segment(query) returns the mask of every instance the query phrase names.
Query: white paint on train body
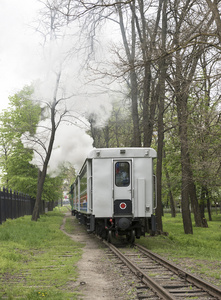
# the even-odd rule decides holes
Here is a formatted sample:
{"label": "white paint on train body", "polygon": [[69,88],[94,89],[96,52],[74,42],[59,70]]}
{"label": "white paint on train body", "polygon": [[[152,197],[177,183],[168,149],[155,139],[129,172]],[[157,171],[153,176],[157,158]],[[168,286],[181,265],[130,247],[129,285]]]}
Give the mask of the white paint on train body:
{"label": "white paint on train body", "polygon": [[145,233],[147,225],[151,230],[155,230],[154,217],[154,211],[156,204],[156,193],[154,176],[153,171],[153,161],[156,156],[156,151],[151,148],[102,148],[98,149],[94,149],[89,153],[85,162],[75,182],[71,187],[71,199],[73,213],[84,223],[88,225],[88,231],[100,231],[104,237],[108,231],[115,233],[125,234],[128,236],[134,235],[138,238]]}

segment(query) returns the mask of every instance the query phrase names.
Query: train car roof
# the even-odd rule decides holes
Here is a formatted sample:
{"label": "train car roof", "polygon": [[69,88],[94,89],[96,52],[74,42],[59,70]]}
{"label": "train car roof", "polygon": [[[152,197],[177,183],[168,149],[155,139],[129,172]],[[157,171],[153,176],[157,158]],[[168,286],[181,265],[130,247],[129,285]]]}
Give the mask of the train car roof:
{"label": "train car roof", "polygon": [[87,161],[88,160],[94,159],[111,158],[109,159],[118,158],[144,158],[142,157],[150,158],[154,158],[158,157],[156,152],[153,148],[131,147],[126,147],[124,148],[95,148],[89,152],[86,159],[79,172],[78,171],[78,176],[79,176],[84,168]]}
{"label": "train car roof", "polygon": [[127,158],[144,157],[155,158],[158,156],[157,155],[156,151],[152,148],[141,148],[143,147],[137,148],[127,147],[125,148],[95,148],[88,154],[87,159],[102,158]]}

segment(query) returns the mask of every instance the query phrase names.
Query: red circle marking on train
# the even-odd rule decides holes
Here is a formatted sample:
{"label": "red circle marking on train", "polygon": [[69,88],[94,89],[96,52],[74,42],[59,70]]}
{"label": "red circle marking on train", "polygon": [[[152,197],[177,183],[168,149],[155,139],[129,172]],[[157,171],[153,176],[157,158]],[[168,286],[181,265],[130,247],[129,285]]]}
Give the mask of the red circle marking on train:
{"label": "red circle marking on train", "polygon": [[125,204],[127,203],[122,202],[121,204],[120,202],[120,207],[121,209],[125,209],[127,205]]}

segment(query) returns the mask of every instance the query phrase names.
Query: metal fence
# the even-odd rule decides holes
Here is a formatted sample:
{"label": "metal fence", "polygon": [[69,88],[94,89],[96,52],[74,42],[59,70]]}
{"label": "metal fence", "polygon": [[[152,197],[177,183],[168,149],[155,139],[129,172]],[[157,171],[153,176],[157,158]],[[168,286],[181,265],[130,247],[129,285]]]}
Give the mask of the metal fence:
{"label": "metal fence", "polygon": [[[35,199],[26,194],[20,193],[10,190],[4,188],[1,190],[0,188],[0,224],[8,219],[15,219],[25,215],[32,215],[33,209],[34,209]],[[42,214],[46,211],[52,211],[53,209],[57,204],[57,203],[53,201],[49,202],[41,201],[40,212],[40,214]]]}

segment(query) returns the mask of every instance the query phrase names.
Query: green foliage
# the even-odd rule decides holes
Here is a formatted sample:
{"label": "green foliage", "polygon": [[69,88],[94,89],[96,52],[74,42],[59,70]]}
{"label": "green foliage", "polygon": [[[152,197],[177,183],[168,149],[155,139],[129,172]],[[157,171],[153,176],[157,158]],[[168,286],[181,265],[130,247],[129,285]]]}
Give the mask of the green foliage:
{"label": "green foliage", "polygon": [[190,142],[191,156],[195,180],[199,187],[203,185],[208,186],[208,188],[214,188],[219,184],[221,177],[220,167],[221,146],[220,142],[221,138],[221,132],[219,124],[219,98],[216,102],[215,96],[212,102],[202,94],[202,98],[198,99],[199,94],[195,95],[193,94],[189,101],[189,109],[191,112],[191,118],[189,118],[189,123],[188,125],[189,129],[188,133]]}
{"label": "green foliage", "polygon": [[40,119],[41,114],[41,110],[40,106],[32,101],[31,98],[34,91],[32,87],[26,86],[20,92],[9,98],[9,109],[4,111],[3,118],[4,125],[9,133],[10,131],[20,136],[27,131],[33,134],[36,132],[36,126]]}
{"label": "green foliage", "polygon": [[24,148],[20,140],[18,140],[11,154],[7,159],[7,173],[3,173],[2,180],[3,184],[8,188],[17,191],[21,191],[22,193],[26,193],[35,198],[38,173],[38,169],[34,166],[29,163],[32,158],[32,151]]}
{"label": "green foliage", "polygon": [[46,201],[50,201],[55,200],[62,199],[63,195],[62,188],[63,190],[63,178],[62,174],[60,175],[55,177],[51,177],[47,175],[45,180],[43,193],[42,194],[42,199],[44,199]]}
{"label": "green foliage", "polygon": [[42,298],[49,299],[77,299],[76,294],[71,287],[71,283],[76,280],[77,276],[76,267],[76,262],[80,259],[82,251],[82,245],[73,241],[61,232],[60,228],[63,219],[63,215],[58,208],[53,211],[41,217],[39,222],[32,222],[28,216],[13,220],[8,220],[0,226],[0,249],[1,253],[0,260],[0,278],[1,282],[0,293],[0,300],[3,296],[9,299],[14,299],[14,297],[21,299],[38,299]]}
{"label": "green foliage", "polygon": [[22,91],[9,98],[9,108],[3,111],[2,115],[0,117],[1,126],[0,133],[0,145],[2,153],[0,163],[3,172],[2,183],[5,187],[20,191],[24,193],[29,193],[32,197],[36,192],[37,175],[38,173],[37,168],[29,163],[32,159],[33,155],[33,150],[25,149],[20,139],[23,134],[28,131],[34,134],[40,117],[41,110],[39,106],[33,103],[31,96],[34,90],[30,87],[25,87]]}
{"label": "green foliage", "polygon": [[[220,182],[221,176],[220,159],[221,155],[220,148],[221,132],[219,122],[220,117],[219,110],[219,100],[218,96],[211,99],[205,91],[203,84],[205,79],[201,73],[202,79],[194,85],[194,81],[192,84],[194,88],[190,91],[188,99],[188,118],[187,129],[189,153],[191,164],[191,168],[199,202],[206,202],[206,200],[202,198],[202,189],[206,190],[209,194],[208,198],[211,204],[214,202],[220,202]],[[164,115],[165,128],[164,145],[163,171],[162,184],[162,193],[164,205],[167,205],[168,201],[169,188],[168,187],[168,178],[166,177],[165,168],[167,169],[169,175],[171,188],[176,203],[180,203],[181,193],[181,156],[180,149],[179,126],[177,119],[177,112],[169,105]]]}
{"label": "green foliage", "polygon": [[[179,139],[177,133],[175,129],[170,132],[165,134],[164,153],[163,165],[162,174],[162,197],[164,206],[168,206],[169,204],[169,189],[168,184],[170,184],[170,188],[174,198],[176,204],[180,204],[181,186],[181,165],[180,148],[180,144]],[[169,175],[168,179],[166,175],[166,170],[167,171]]]}
{"label": "green foliage", "polygon": [[66,164],[61,165],[59,169],[60,169],[60,175],[63,179],[63,187],[65,191],[69,191],[71,184],[75,181],[76,177],[76,171],[74,167],[69,163],[64,163]]}
{"label": "green foliage", "polygon": [[[22,91],[9,98],[9,108],[3,111],[2,115],[0,117],[1,126],[0,131],[0,148],[2,153],[0,161],[0,166],[2,170],[1,183],[7,188],[27,194],[35,198],[36,197],[38,176],[38,168],[31,164],[30,163],[33,157],[33,151],[24,147],[20,139],[23,133],[27,132],[34,134],[41,116],[41,110],[40,106],[32,101],[33,87],[25,87]],[[62,186],[64,178],[64,174],[63,174],[54,178],[47,176],[46,177],[42,199],[46,201],[58,200],[62,198]]]}

